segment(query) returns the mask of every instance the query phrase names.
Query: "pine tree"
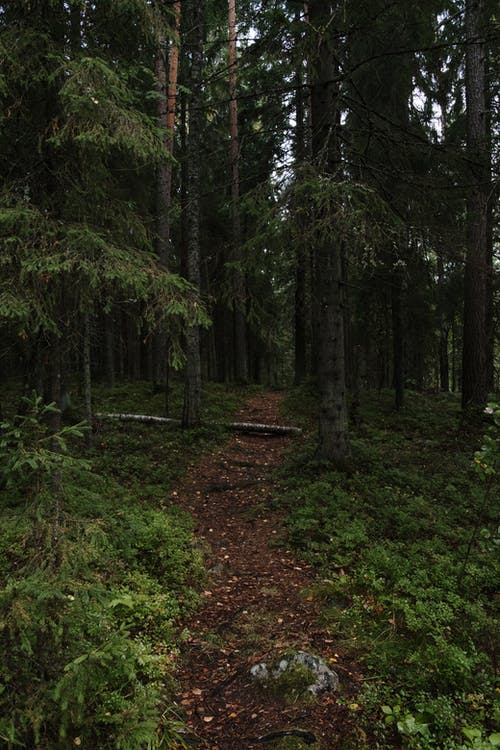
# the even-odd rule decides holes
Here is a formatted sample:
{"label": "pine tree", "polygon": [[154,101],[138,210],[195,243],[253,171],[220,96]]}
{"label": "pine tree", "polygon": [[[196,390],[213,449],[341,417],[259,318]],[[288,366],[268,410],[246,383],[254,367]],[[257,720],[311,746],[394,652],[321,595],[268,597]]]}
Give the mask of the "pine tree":
{"label": "pine tree", "polygon": [[[320,393],[319,444],[320,456],[325,460],[340,463],[350,456],[346,394],[346,378],[343,303],[342,249],[340,236],[324,235],[315,248],[315,264],[314,293],[318,299],[318,381]],[[337,56],[335,46],[335,28],[337,8],[331,3],[325,3],[315,0],[309,3],[309,20],[314,36],[316,55],[312,62],[312,154],[318,174],[325,180],[337,180],[340,172],[338,78]]]}
{"label": "pine tree", "polygon": [[[187,15],[190,27],[189,51],[190,57],[189,84],[190,90],[189,106],[188,163],[187,205],[186,209],[187,229],[187,275],[190,282],[199,290],[201,281],[200,262],[200,199],[201,187],[200,166],[201,146],[203,134],[203,70],[204,54],[203,50],[205,13],[205,6],[203,0],[190,0]],[[184,427],[192,427],[200,423],[201,393],[201,368],[200,331],[198,325],[191,325],[186,334],[186,369],[183,416],[182,421]]]}
{"label": "pine tree", "polygon": [[[62,379],[83,339],[83,323],[86,315],[97,316],[100,309],[110,312],[114,300],[125,298],[133,320],[131,330],[136,339],[139,319],[151,328],[159,321],[200,320],[201,309],[190,287],[177,277],[160,270],[154,258],[148,180],[165,157],[161,134],[150,106],[154,84],[152,67],[155,39],[155,21],[148,3],[140,1],[121,10],[113,5],[107,12],[99,2],[80,14],[78,2],[65,4],[41,3],[30,13],[24,3],[12,3],[2,17],[1,54],[4,64],[2,93],[5,116],[0,145],[0,165],[4,178],[0,202],[0,226],[4,264],[0,288],[0,318],[20,342],[30,386],[46,392],[47,397],[59,401]],[[51,377],[45,377],[47,362],[51,362]]]}
{"label": "pine tree", "polygon": [[466,0],[466,83],[468,176],[470,185],[467,200],[467,249],[464,282],[464,314],[462,380],[462,407],[484,407],[487,396],[486,343],[486,315],[487,303],[486,290],[488,271],[488,206],[490,186],[486,101],[486,63],[484,29],[486,20],[484,0]]}

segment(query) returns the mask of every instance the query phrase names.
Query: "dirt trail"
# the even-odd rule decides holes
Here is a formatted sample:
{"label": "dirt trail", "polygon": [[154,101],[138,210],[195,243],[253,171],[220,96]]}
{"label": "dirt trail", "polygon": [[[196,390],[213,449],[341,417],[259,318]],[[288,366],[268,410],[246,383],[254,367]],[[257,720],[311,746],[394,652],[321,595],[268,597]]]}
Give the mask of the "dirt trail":
{"label": "dirt trail", "polygon": [[[308,591],[312,581],[311,571],[282,545],[285,533],[282,512],[273,508],[273,496],[276,491],[273,474],[290,439],[282,436],[236,435],[218,452],[204,458],[190,469],[187,479],[172,495],[171,499],[195,517],[196,535],[207,547],[206,560],[210,575],[202,606],[186,625],[189,635],[184,648],[178,677],[183,689],[178,698],[193,734],[194,746],[216,750],[240,750],[276,746],[275,742],[264,743],[258,739],[270,733],[296,729],[311,731],[319,742],[312,747],[324,750],[337,747],[340,737],[349,728],[348,709],[337,704],[337,695],[323,695],[313,704],[298,703],[291,705],[271,698],[255,687],[248,673],[252,665],[262,661],[272,661],[288,649],[303,649],[321,655],[339,675],[344,696],[351,693],[358,677],[336,648],[334,635],[319,624],[319,607]],[[240,411],[237,420],[279,424],[278,409],[280,393],[259,393],[251,398]],[[296,747],[307,747],[299,737]]]}

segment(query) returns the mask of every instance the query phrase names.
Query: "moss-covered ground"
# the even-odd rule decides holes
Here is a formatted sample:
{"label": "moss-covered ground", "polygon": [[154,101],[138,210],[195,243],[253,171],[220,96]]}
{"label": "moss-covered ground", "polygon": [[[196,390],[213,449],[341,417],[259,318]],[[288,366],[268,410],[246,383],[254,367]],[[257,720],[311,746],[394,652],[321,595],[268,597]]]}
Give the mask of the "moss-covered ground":
{"label": "moss-covered ground", "polygon": [[[173,747],[182,742],[182,722],[172,708],[173,672],[182,620],[197,602],[197,591],[205,575],[192,535],[191,518],[165,501],[170,489],[191,461],[226,438],[223,428],[204,427],[188,431],[161,426],[100,422],[96,425],[93,448],[85,451],[83,433],[69,425],[81,417],[77,398],[73,412],[65,417],[66,426],[54,438],[49,431],[50,414],[39,400],[32,401],[23,419],[5,419],[0,437],[1,501],[0,510],[0,747],[28,747],[40,750],[64,750],[74,747],[126,750]],[[95,390],[95,410],[163,414],[163,394],[154,394],[147,383],[118,385],[113,391],[98,386]],[[246,392],[213,385],[204,390],[204,419],[221,423],[230,420]],[[170,397],[171,414],[180,415],[182,384],[175,384]],[[4,414],[14,413],[15,384],[3,394]]]}
{"label": "moss-covered ground", "polygon": [[[352,429],[352,472],[339,472],[316,460],[314,436],[299,449],[294,446],[283,471],[281,500],[288,511],[288,541],[317,568],[317,584],[311,594],[322,601],[324,620],[339,643],[362,662],[365,684],[353,708],[363,732],[353,737],[352,747],[459,748],[493,748],[500,744],[498,728],[498,689],[495,682],[498,615],[499,534],[498,529],[498,483],[493,476],[483,477],[475,470],[474,455],[481,445],[489,420],[468,430],[463,424],[458,398],[451,394],[407,394],[403,411],[395,412],[390,392],[363,394],[360,425]],[[313,430],[317,399],[313,385],[293,391],[286,402],[286,413]]]}

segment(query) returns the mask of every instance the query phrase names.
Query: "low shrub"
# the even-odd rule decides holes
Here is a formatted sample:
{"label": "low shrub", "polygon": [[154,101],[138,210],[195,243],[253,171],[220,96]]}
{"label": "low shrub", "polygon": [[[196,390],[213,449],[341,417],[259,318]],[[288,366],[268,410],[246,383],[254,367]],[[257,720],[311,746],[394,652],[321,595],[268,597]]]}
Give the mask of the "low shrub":
{"label": "low shrub", "polygon": [[287,524],[290,543],[318,569],[318,580],[314,594],[323,601],[325,621],[353,655],[362,661],[370,686],[357,699],[364,706],[365,730],[377,729],[375,739],[378,747],[431,748],[493,747],[498,737],[494,732],[496,619],[495,608],[498,573],[498,537],[493,499],[497,491],[499,409],[492,404],[488,409],[490,426],[474,461],[474,444],[459,437],[457,403],[439,395],[439,409],[433,409],[430,398],[410,396],[410,404],[401,416],[391,413],[384,393],[379,400],[370,394],[369,405],[363,412],[365,420],[353,438],[354,473],[346,475],[314,462],[315,440],[291,456],[282,474],[283,494],[280,501],[288,508]]}
{"label": "low shrub", "polygon": [[91,462],[71,456],[68,445],[81,437],[81,428],[66,427],[54,434],[47,427],[47,418],[54,411],[35,396],[29,403],[26,415],[2,423],[0,439],[0,473],[3,484],[1,515],[2,584],[0,592],[0,744],[8,748],[31,747],[41,750],[63,750],[76,746],[115,750],[140,750],[174,744],[179,722],[168,714],[173,688],[173,664],[178,620],[196,601],[195,589],[204,577],[200,559],[192,544],[191,528],[188,518],[176,510],[143,507],[137,497],[111,479],[104,480],[93,472]]}

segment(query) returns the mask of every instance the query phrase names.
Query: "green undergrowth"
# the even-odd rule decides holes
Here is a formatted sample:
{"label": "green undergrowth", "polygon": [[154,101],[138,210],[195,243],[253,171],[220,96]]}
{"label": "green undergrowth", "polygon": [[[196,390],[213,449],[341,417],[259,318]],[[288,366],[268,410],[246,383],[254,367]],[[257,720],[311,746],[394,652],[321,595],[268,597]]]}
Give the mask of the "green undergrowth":
{"label": "green undergrowth", "polygon": [[[485,460],[498,461],[498,431],[488,414],[480,427],[468,432],[461,426],[460,404],[452,394],[423,395],[409,392],[403,412],[393,411],[391,393],[365,393],[361,405],[362,422],[352,433],[353,472],[341,474],[315,459],[315,440],[294,446],[283,471],[283,502],[288,509],[287,527],[291,544],[317,568],[317,582],[311,594],[322,602],[324,620],[334,635],[361,664],[366,684],[357,699],[363,714],[356,719],[369,736],[368,746],[453,750],[460,747],[482,750],[500,745],[500,736],[495,733],[499,715],[495,680],[500,536],[498,529],[498,482]],[[313,386],[294,390],[284,408],[307,427],[317,407]],[[358,732],[350,747],[365,747]],[[483,444],[483,453],[473,456]]]}
{"label": "green undergrowth", "polygon": [[[0,747],[62,750],[77,747],[117,750],[138,750],[182,746],[181,722],[172,709],[173,677],[180,623],[197,602],[197,591],[204,577],[203,565],[193,539],[190,518],[167,500],[173,481],[200,452],[215,446],[225,435],[219,429],[167,430],[151,426],[107,423],[99,426],[92,451],[82,452],[83,427],[67,426],[54,436],[48,431],[51,409],[33,397],[25,416],[2,422],[0,440]],[[159,413],[148,385],[120,386],[114,394],[97,388],[98,408],[105,410],[116,404],[122,412]],[[230,393],[216,385],[205,390],[206,411],[217,421],[229,420],[245,391]]]}
{"label": "green undergrowth", "polygon": [[[95,468],[99,472],[113,477],[139,495],[142,499],[161,502],[165,500],[165,492],[184,471],[189,463],[224,440],[227,434],[222,425],[231,419],[250,389],[241,387],[230,389],[223,385],[211,383],[204,386],[202,400],[202,426],[188,430],[182,430],[176,425],[165,425],[101,420],[97,426],[92,457]],[[162,416],[165,410],[164,393],[153,393],[150,383],[123,384],[111,390],[100,387],[95,388],[95,412],[127,413]],[[182,414],[182,384],[174,381],[169,394],[169,417],[180,418]]]}

